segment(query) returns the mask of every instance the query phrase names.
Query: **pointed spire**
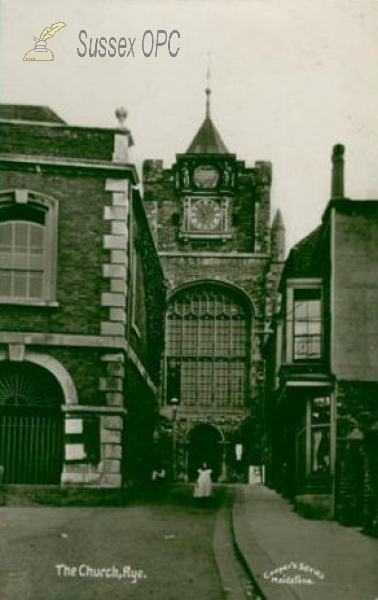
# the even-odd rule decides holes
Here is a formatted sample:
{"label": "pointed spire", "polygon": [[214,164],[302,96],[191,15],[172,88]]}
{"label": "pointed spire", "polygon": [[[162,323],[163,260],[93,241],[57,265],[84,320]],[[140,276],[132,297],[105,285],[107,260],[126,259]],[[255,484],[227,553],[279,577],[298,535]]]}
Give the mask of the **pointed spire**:
{"label": "pointed spire", "polygon": [[210,112],[210,98],[211,94],[210,79],[211,75],[210,60],[211,54],[208,52],[208,60],[206,78],[207,82],[207,86],[205,90],[206,96],[206,115],[202,124],[188,148],[186,152],[188,154],[229,154],[229,152],[211,119]]}
{"label": "pointed spire", "polygon": [[283,261],[285,258],[285,228],[281,212],[278,208],[271,227],[271,251],[272,259],[278,261]]}
{"label": "pointed spire", "polygon": [[188,154],[229,154],[229,152],[218,132],[210,117],[207,115],[205,119],[188,148],[186,152]]}
{"label": "pointed spire", "polygon": [[205,91],[206,95],[206,117],[210,119],[210,103],[211,87],[210,83],[211,77],[211,64],[210,62],[211,58],[211,54],[209,51],[207,54],[208,59],[206,76],[207,86]]}
{"label": "pointed spire", "polygon": [[207,98],[206,99],[206,118],[210,118],[210,100],[211,90],[209,87],[205,90]]}
{"label": "pointed spire", "polygon": [[285,228],[282,216],[280,209],[278,209],[273,220],[272,227],[272,229],[278,229],[280,228],[285,229]]}

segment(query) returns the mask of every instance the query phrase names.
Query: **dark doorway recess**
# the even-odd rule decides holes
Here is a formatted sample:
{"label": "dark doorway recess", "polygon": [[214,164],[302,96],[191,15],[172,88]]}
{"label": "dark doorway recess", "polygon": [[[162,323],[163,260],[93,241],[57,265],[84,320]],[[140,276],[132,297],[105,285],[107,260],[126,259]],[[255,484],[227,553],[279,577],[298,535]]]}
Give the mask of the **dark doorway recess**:
{"label": "dark doorway recess", "polygon": [[198,470],[205,461],[209,468],[213,470],[212,477],[213,481],[217,481],[221,472],[222,450],[222,437],[218,429],[209,424],[202,424],[195,427],[191,432],[189,437],[188,458],[188,474],[191,481],[196,479]]}

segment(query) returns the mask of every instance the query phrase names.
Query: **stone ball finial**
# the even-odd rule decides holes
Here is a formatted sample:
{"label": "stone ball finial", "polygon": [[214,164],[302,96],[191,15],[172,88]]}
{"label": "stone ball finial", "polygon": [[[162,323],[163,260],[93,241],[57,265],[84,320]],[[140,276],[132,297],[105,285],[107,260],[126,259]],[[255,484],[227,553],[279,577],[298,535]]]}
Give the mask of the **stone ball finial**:
{"label": "stone ball finial", "polygon": [[124,126],[124,122],[126,119],[128,115],[127,111],[124,107],[120,107],[115,109],[115,115],[119,123],[121,128],[125,127]]}

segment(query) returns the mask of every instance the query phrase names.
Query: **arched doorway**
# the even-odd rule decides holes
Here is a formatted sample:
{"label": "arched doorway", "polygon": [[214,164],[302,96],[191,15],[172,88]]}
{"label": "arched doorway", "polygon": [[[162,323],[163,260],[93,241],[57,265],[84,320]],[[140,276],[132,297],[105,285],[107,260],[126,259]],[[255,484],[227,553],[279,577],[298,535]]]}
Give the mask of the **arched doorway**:
{"label": "arched doorway", "polygon": [[41,367],[27,362],[17,362],[1,361],[0,366],[0,463],[4,468],[4,482],[8,484],[60,484],[63,460],[63,417],[61,409],[64,399],[63,393],[59,384],[53,375]]}
{"label": "arched doorway", "polygon": [[201,424],[193,428],[189,435],[188,454],[188,476],[191,481],[196,479],[198,470],[204,461],[208,466],[213,471],[212,478],[216,482],[221,474],[222,460],[222,437],[218,429],[209,424]]}

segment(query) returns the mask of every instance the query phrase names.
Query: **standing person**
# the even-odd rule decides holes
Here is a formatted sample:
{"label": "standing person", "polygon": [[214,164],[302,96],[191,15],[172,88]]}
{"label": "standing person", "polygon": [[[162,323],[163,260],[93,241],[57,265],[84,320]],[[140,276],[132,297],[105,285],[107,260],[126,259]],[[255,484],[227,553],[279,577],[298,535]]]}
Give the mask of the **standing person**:
{"label": "standing person", "polygon": [[212,470],[207,467],[207,463],[204,462],[202,466],[198,471],[198,477],[195,486],[194,490],[194,494],[193,494],[195,498],[209,498],[212,493],[212,483],[211,476]]}

